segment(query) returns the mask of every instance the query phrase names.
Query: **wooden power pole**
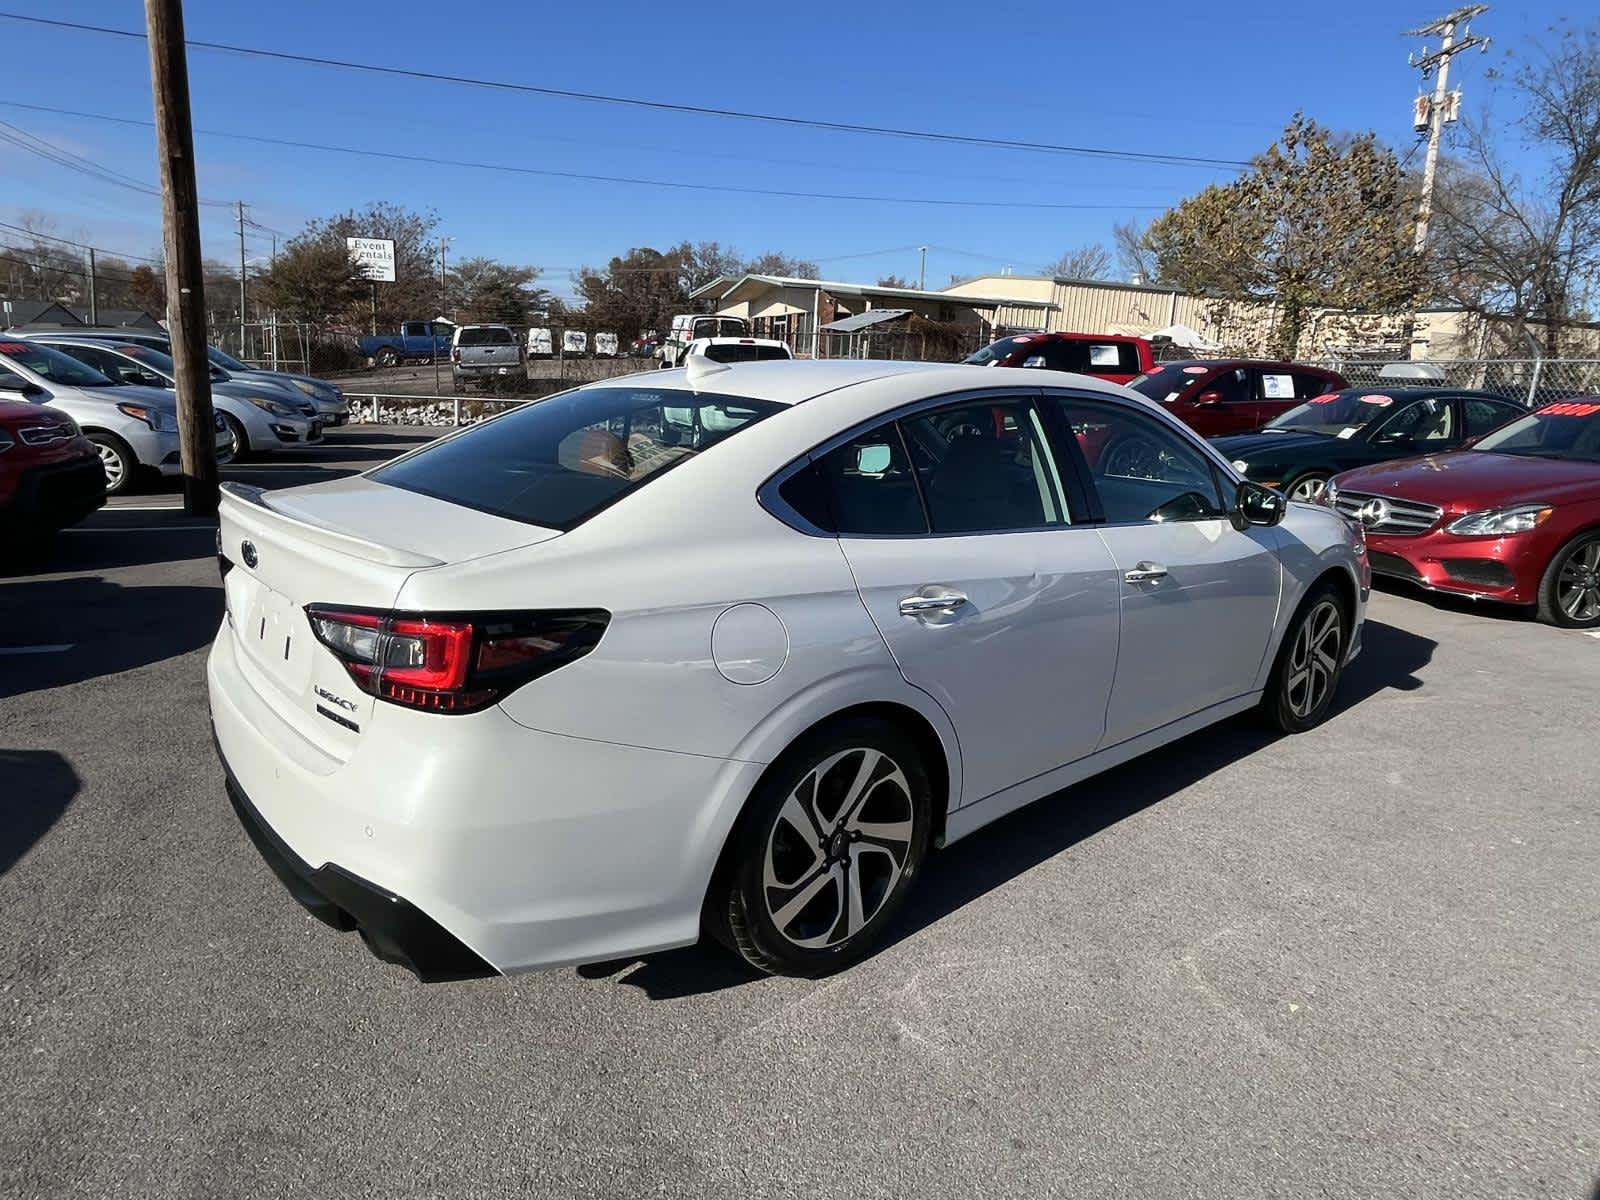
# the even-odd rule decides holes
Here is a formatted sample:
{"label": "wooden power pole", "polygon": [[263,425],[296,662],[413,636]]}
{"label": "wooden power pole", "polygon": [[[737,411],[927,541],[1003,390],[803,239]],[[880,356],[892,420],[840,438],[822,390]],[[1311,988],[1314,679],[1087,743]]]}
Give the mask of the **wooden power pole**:
{"label": "wooden power pole", "polygon": [[163,204],[163,238],[171,350],[175,365],[181,459],[186,513],[211,516],[218,509],[219,489],[206,333],[198,201],[182,7],[182,0],[145,0]]}
{"label": "wooden power pole", "polygon": [[[1425,249],[1433,206],[1432,202],[1443,126],[1458,119],[1461,92],[1448,90],[1449,63],[1453,57],[1475,47],[1487,48],[1488,39],[1472,36],[1465,23],[1487,11],[1488,5],[1472,3],[1407,34],[1416,37],[1441,36],[1442,42],[1438,50],[1410,56],[1410,66],[1421,71],[1424,81],[1432,74],[1436,82],[1432,95],[1419,94],[1415,107],[1415,122],[1418,130],[1428,130],[1428,145],[1415,231],[1414,249],[1420,255]],[[1457,37],[1458,25],[1462,36]]]}

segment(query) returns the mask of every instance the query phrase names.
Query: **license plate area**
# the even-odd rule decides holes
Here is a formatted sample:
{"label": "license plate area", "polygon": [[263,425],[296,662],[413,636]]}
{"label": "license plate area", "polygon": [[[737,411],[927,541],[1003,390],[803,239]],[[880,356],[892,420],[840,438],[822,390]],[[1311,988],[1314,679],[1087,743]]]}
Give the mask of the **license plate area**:
{"label": "license plate area", "polygon": [[233,615],[236,635],[248,655],[268,675],[292,693],[303,694],[309,685],[313,635],[300,608],[286,597],[256,580],[242,603],[243,616],[236,610]]}

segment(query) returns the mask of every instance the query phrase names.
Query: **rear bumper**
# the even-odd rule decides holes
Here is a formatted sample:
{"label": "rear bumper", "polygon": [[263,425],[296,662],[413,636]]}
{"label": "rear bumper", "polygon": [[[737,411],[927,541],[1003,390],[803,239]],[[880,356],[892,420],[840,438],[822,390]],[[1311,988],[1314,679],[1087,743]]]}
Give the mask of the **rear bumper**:
{"label": "rear bumper", "polygon": [[0,507],[8,522],[25,529],[54,530],[75,523],[104,504],[106,495],[105,473],[98,456],[30,468],[24,471],[10,499]]}
{"label": "rear bumper", "polygon": [[313,915],[337,931],[358,930],[369,948],[382,960],[406,967],[425,982],[487,977],[496,973],[488,963],[411,903],[332,863],[315,869],[298,856],[262,818],[234,776],[218,746],[218,754],[227,778],[226,790],[236,816],[258,852],[292,896]]}
{"label": "rear bumper", "polygon": [[467,364],[454,364],[452,369],[455,374],[462,377],[493,376],[498,375],[513,376],[524,366],[520,361],[511,363]]}
{"label": "rear bumper", "polygon": [[1544,566],[1549,557],[1523,535],[1503,538],[1469,538],[1436,531],[1414,537],[1387,537],[1367,533],[1368,554],[1374,575],[1405,581],[1425,589],[1516,604],[1536,604]]}

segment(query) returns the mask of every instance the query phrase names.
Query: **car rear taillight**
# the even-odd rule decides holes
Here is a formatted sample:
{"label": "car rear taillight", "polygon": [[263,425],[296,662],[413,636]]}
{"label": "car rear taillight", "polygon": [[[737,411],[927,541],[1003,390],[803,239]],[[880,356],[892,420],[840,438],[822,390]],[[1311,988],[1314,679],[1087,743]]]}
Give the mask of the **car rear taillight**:
{"label": "car rear taillight", "polygon": [[461,361],[461,353],[459,347],[452,347],[450,354],[451,361],[458,363]]}
{"label": "car rear taillight", "polygon": [[380,612],[312,604],[305,609],[314,634],[338,658],[358,687],[379,699],[408,707],[443,713],[464,713],[484,708],[528,682],[587,654],[599,641],[609,622],[609,613],[598,609],[484,614],[424,614]]}

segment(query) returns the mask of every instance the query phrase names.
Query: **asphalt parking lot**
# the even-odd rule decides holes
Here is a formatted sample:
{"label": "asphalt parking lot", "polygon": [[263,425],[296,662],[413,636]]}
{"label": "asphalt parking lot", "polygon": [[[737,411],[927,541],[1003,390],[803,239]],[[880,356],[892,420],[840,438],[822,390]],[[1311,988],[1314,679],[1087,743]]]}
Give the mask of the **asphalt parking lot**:
{"label": "asphalt parking lot", "polygon": [[[1364,653],[1345,676],[1340,713],[1312,734],[1274,740],[1245,719],[1227,723],[1022,811],[935,857],[891,946],[851,971],[821,982],[757,978],[711,948],[499,980],[425,986],[299,911],[248,843],[225,799],[209,733],[202,663],[222,610],[211,527],[176,512],[172,489],[119,502],[62,537],[49,557],[0,577],[0,1196],[547,1196],[1592,1197],[1600,1177],[1599,639],[1392,591],[1374,596]],[[419,439],[393,430],[335,430],[324,447],[228,473],[287,486],[368,465]]]}

